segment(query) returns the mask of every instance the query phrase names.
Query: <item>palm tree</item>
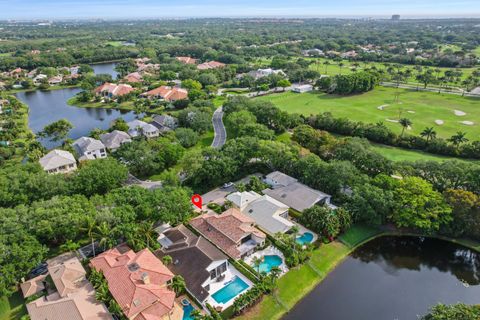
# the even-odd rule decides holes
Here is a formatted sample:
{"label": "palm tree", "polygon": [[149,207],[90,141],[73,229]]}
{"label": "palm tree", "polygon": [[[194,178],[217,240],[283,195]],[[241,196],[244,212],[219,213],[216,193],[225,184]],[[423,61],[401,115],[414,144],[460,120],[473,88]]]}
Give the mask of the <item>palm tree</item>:
{"label": "palm tree", "polygon": [[425,137],[427,142],[427,144],[430,140],[435,138],[436,136],[436,132],[433,127],[426,127],[420,134],[420,136]]}
{"label": "palm tree", "polygon": [[169,255],[166,255],[162,257],[162,263],[165,265],[169,265],[173,262],[173,258]]}
{"label": "palm tree", "polygon": [[107,302],[110,298],[110,295],[107,283],[105,282],[104,282],[97,288],[96,289],[95,298],[99,301],[103,302]]}
{"label": "palm tree", "polygon": [[338,63],[338,64],[340,71],[340,76],[342,73],[342,69],[344,65],[344,64],[345,63],[342,62]]}
{"label": "palm tree", "polygon": [[121,318],[123,314],[123,311],[120,306],[116,301],[112,299],[109,304],[108,310],[113,314],[116,315]]}
{"label": "palm tree", "polygon": [[174,276],[169,286],[175,292],[177,296],[183,292],[185,291],[186,284],[184,279],[182,276],[178,275],[177,275],[175,276]]}
{"label": "palm tree", "polygon": [[410,121],[408,118],[401,118],[399,121],[399,122],[402,127],[401,137],[402,136],[403,136],[405,129],[406,129],[410,126],[412,125],[411,119]]}
{"label": "palm tree", "polygon": [[466,137],[465,139],[466,133],[464,132],[458,131],[457,133],[447,140],[448,141],[452,143],[456,148],[458,151],[458,149],[461,144],[469,141]]}
{"label": "palm tree", "polygon": [[74,242],[70,239],[65,242],[67,243],[62,244],[60,247],[61,251],[63,252],[67,252],[74,251],[78,249],[79,249],[80,245],[76,242]]}
{"label": "palm tree", "polygon": [[150,247],[150,242],[152,242],[152,244],[155,240],[155,235],[156,233],[154,229],[154,224],[146,221],[139,225],[139,232],[143,235],[145,236],[147,247]]}
{"label": "palm tree", "polygon": [[258,271],[256,272],[260,274],[260,265],[261,265],[263,261],[263,257],[254,257],[252,260],[254,268]]}
{"label": "palm tree", "polygon": [[328,66],[329,64],[330,66],[330,62],[328,60],[323,63],[325,67],[325,74],[328,74],[327,70]]}
{"label": "palm tree", "polygon": [[298,226],[296,225],[294,225],[290,230],[290,231],[292,234],[294,240],[296,240],[296,237],[299,232],[300,231]]}
{"label": "palm tree", "polygon": [[99,239],[99,245],[103,247],[104,249],[109,248],[109,249],[113,247],[115,245],[114,234],[113,230],[106,222],[102,222],[100,225],[95,228],[95,237]]}
{"label": "palm tree", "polygon": [[87,216],[85,219],[85,225],[83,229],[83,230],[87,232],[88,237],[91,239],[91,243],[92,247],[93,257],[95,257],[95,250],[94,239],[95,234],[96,222],[94,218],[90,216]]}

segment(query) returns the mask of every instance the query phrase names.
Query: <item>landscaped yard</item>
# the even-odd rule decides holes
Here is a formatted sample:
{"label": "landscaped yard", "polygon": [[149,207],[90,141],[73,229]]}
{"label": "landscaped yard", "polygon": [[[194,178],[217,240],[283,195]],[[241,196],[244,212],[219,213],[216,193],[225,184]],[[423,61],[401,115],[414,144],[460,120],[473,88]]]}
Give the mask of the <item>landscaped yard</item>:
{"label": "landscaped yard", "polygon": [[379,233],[377,229],[365,227],[358,227],[354,226],[341,239],[350,245],[347,246],[338,241],[323,245],[318,249],[315,250],[309,262],[299,267],[291,270],[278,280],[278,288],[275,296],[269,295],[264,297],[261,302],[238,319],[248,320],[279,319],[326,277],[326,275],[347,256],[355,245],[363,242]]}
{"label": "landscaped yard", "polygon": [[[345,117],[353,120],[373,123],[382,122],[399,134],[402,130],[401,126],[395,122],[400,118],[409,118],[413,124],[411,130],[407,130],[407,133],[418,134],[426,127],[434,127],[440,137],[448,138],[458,131],[463,131],[467,133],[467,138],[473,140],[478,139],[480,132],[480,99],[463,97],[449,94],[440,94],[428,92],[420,92],[398,88],[399,99],[395,102],[395,93],[398,89],[379,87],[372,91],[362,94],[350,96],[339,96],[316,92],[300,94],[290,92],[268,95],[256,99],[271,101],[281,109],[294,113],[301,113],[307,115],[330,111],[336,117]],[[467,113],[462,116],[456,115],[455,110]],[[473,125],[462,124],[461,121],[472,121]],[[436,124],[435,120],[443,120],[443,125]]]}
{"label": "landscaped yard", "polygon": [[0,297],[0,320],[19,320],[22,316],[27,314],[27,312],[21,292],[15,292],[10,298],[4,297]]}

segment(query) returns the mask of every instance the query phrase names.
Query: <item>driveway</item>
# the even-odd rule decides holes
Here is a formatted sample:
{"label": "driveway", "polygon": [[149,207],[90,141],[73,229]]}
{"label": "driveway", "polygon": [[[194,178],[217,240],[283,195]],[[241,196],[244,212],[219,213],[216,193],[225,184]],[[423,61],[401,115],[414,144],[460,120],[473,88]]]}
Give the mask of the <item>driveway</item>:
{"label": "driveway", "polygon": [[225,144],[227,135],[225,127],[223,123],[223,108],[221,105],[214,113],[212,119],[213,126],[214,128],[214,139],[211,146],[215,148],[219,148],[223,146]]}

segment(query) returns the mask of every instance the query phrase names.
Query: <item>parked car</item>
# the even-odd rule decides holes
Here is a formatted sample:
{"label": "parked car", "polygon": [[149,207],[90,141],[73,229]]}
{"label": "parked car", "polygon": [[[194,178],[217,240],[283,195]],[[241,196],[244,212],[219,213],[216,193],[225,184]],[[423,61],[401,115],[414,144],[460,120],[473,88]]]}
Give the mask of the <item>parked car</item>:
{"label": "parked car", "polygon": [[229,183],[225,183],[223,186],[224,189],[229,188],[235,185],[234,184],[233,182],[227,182]]}

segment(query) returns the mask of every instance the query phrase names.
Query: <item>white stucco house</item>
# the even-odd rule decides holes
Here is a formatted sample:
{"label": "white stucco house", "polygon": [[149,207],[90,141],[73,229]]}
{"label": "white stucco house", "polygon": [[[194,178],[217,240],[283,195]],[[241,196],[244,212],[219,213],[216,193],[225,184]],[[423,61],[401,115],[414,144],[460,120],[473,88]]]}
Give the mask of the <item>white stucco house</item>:
{"label": "white stucco house", "polygon": [[59,173],[67,173],[75,171],[77,167],[76,161],[74,157],[70,152],[56,149],[51,151],[43,157],[39,159],[39,162],[45,172],[52,174]]}
{"label": "white stucco house", "polygon": [[104,144],[99,140],[88,137],[81,137],[75,141],[72,145],[78,154],[80,161],[98,159],[107,157],[106,148]]}

